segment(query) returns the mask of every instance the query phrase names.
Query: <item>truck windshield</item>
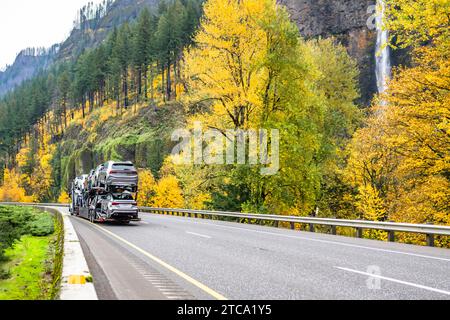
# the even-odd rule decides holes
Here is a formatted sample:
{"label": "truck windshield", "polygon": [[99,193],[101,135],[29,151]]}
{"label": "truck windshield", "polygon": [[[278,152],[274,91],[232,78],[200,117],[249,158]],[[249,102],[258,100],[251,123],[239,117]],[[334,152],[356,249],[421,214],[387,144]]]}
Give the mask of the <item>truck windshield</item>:
{"label": "truck windshield", "polygon": [[131,164],[114,164],[112,167],[113,170],[133,170],[134,168],[135,167]]}

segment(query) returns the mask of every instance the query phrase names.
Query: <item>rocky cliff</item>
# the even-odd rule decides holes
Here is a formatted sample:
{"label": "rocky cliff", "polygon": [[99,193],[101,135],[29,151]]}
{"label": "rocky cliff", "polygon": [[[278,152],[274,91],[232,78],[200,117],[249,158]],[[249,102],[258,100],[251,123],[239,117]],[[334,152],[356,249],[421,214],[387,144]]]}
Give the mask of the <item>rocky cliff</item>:
{"label": "rocky cliff", "polygon": [[286,6],[291,14],[292,19],[298,24],[301,33],[305,38],[328,37],[333,36],[348,49],[350,55],[356,59],[360,68],[361,103],[367,105],[370,101],[377,90],[376,84],[375,63],[376,30],[374,30],[375,25],[371,23],[373,19],[375,0],[279,0],[280,3]]}
{"label": "rocky cliff", "polygon": [[67,40],[62,43],[60,53],[58,59],[61,60],[69,59],[77,56],[86,49],[94,47],[101,43],[114,28],[126,22],[130,22],[136,19],[144,7],[147,7],[151,10],[156,10],[160,0],[115,0],[109,8],[107,14],[100,19],[95,25],[95,27],[88,27],[74,28]]}
{"label": "rocky cliff", "polygon": [[6,68],[4,72],[0,72],[0,97],[1,97],[19,85],[24,81],[30,79],[36,75],[42,70],[48,67],[54,60],[59,48],[58,44],[48,49],[43,49],[29,48],[21,51],[17,56],[14,63]]}

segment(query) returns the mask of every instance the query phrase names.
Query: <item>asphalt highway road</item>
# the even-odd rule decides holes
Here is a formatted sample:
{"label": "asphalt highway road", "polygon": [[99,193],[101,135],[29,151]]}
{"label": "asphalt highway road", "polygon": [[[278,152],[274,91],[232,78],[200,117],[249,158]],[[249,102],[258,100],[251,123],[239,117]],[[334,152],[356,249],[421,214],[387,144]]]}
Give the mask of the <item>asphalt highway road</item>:
{"label": "asphalt highway road", "polygon": [[[107,224],[92,224],[79,218],[70,218],[80,238],[100,299],[157,299],[230,299],[234,300],[321,299],[343,300],[352,299],[419,299],[450,299],[450,250],[368,240],[217,221],[148,214],[141,213],[142,221],[129,225]],[[66,214],[68,209],[60,209]]]}

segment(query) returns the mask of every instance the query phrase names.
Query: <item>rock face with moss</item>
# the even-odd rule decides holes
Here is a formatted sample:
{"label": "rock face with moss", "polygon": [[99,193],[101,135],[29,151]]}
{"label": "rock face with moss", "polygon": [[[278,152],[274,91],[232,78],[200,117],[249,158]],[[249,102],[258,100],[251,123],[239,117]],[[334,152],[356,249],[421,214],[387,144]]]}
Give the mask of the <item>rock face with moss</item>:
{"label": "rock face with moss", "polygon": [[375,57],[376,32],[373,28],[373,19],[375,0],[279,0],[279,2],[287,7],[293,19],[299,27],[301,34],[307,38],[328,37],[333,36],[348,49],[351,56],[357,60],[361,72],[360,79],[360,84],[362,97],[361,102],[367,105],[370,101],[376,91]]}
{"label": "rock face with moss", "polygon": [[169,104],[159,108],[144,106],[135,113],[131,109],[123,116],[113,116],[105,120],[101,119],[102,109],[87,116],[84,125],[78,122],[74,123],[67,129],[63,138],[59,143],[53,162],[53,173],[62,178],[56,181],[62,181],[58,188],[67,189],[71,181],[78,175],[88,172],[100,164],[110,160],[123,161],[133,161],[138,168],[150,168],[155,176],[161,167],[165,158],[171,151],[175,143],[171,141],[171,135],[174,129],[183,127],[184,116],[182,106],[175,104]]}

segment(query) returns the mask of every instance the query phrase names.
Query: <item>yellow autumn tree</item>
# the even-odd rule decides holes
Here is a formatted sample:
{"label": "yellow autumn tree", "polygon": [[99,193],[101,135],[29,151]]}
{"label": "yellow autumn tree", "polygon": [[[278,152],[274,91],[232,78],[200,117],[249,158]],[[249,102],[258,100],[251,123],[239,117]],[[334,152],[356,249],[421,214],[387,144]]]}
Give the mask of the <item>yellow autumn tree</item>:
{"label": "yellow autumn tree", "polygon": [[176,177],[172,176],[167,176],[159,180],[155,188],[155,195],[151,202],[153,207],[166,208],[182,208],[184,205],[184,203],[182,191],[179,185],[179,182]]}
{"label": "yellow autumn tree", "polygon": [[407,47],[417,47],[430,42],[437,44],[442,49],[448,48],[450,32],[450,3],[446,0],[417,0],[413,1],[407,0],[385,0],[386,6],[386,15],[387,19],[386,24],[387,29],[393,32],[393,37],[397,41],[392,45],[404,48]]}
{"label": "yellow autumn tree", "polygon": [[[367,122],[367,126],[357,132],[349,148],[350,155],[346,175],[349,182],[356,190],[358,199],[368,199],[374,194],[378,194],[377,206],[386,211],[385,219],[390,219],[401,222],[420,223],[450,224],[450,121],[450,54],[449,21],[450,7],[447,1],[433,0],[429,1],[421,0],[413,2],[399,1],[388,1],[390,13],[387,24],[397,40],[394,44],[401,47],[411,46],[413,60],[411,66],[397,68],[386,92],[375,101],[371,116]],[[417,236],[403,236],[406,242],[424,241]],[[447,245],[449,240],[439,239],[440,245]],[[403,5],[393,6],[394,3]]]}
{"label": "yellow autumn tree", "polygon": [[5,169],[4,172],[3,184],[0,188],[0,200],[6,202],[33,202],[33,197],[27,196],[25,191],[20,185],[20,178],[16,171],[14,170]]}
{"label": "yellow autumn tree", "polygon": [[150,170],[140,170],[139,173],[139,191],[137,200],[140,207],[141,206],[148,206],[152,205],[153,199],[155,195],[155,193],[156,183],[152,173]]}
{"label": "yellow autumn tree", "polygon": [[196,119],[214,128],[248,128],[259,124],[263,106],[264,97],[263,93],[267,88],[270,75],[267,69],[262,68],[269,49],[269,43],[270,39],[268,31],[263,25],[266,20],[273,19],[281,12],[273,0],[224,1],[220,0],[208,0],[204,6],[204,16],[201,23],[201,27],[195,37],[195,45],[185,52],[185,56],[188,85],[190,89],[189,102],[197,103],[201,101],[211,103],[211,112],[205,112],[201,116],[197,114]]}
{"label": "yellow autumn tree", "polygon": [[355,64],[349,57],[346,51],[331,40],[306,42],[301,37],[297,26],[290,19],[286,8],[274,0],[223,1],[219,0],[208,0],[204,6],[204,16],[194,40],[194,45],[187,50],[185,54],[188,93],[185,101],[193,115],[188,122],[188,127],[192,128],[195,122],[201,122],[205,128],[214,128],[223,134],[226,129],[278,129],[280,138],[279,158],[280,170],[269,177],[261,174],[261,165],[241,165],[216,167],[190,166],[185,172],[203,170],[202,174],[194,174],[199,180],[190,182],[180,178],[187,187],[186,195],[194,202],[197,195],[191,195],[192,187],[200,186],[215,198],[219,207],[262,212],[291,212],[296,209],[303,214],[308,214],[315,210],[322,196],[321,191],[325,173],[335,170],[338,150],[343,141],[353,133],[354,119],[358,112],[353,100],[358,96],[355,79],[357,75]]}
{"label": "yellow autumn tree", "polygon": [[32,190],[33,194],[37,200],[43,202],[48,201],[51,197],[51,188],[53,184],[52,177],[52,169],[51,162],[55,148],[55,145],[51,144],[51,139],[50,134],[46,132],[41,132],[41,141],[38,142],[37,151],[35,157],[36,163],[30,178],[30,186]]}
{"label": "yellow autumn tree", "polygon": [[207,209],[207,205],[212,199],[210,191],[218,172],[218,168],[210,168],[207,170],[203,167],[192,165],[175,165],[174,162],[173,156],[169,156],[165,160],[160,172],[160,176],[163,177],[175,176],[180,182],[180,187],[181,187],[184,200],[184,207],[189,209],[198,210],[202,210]]}
{"label": "yellow autumn tree", "polygon": [[62,204],[66,204],[70,203],[70,198],[67,192],[66,191],[62,191],[59,197],[58,198],[58,203]]}

